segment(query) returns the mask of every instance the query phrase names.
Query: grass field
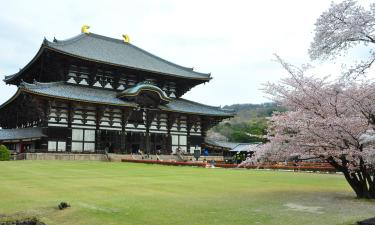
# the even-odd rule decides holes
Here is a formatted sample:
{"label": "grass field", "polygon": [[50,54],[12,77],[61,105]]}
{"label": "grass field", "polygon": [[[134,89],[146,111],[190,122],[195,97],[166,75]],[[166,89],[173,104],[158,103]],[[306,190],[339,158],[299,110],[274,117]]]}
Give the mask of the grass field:
{"label": "grass field", "polygon": [[[351,224],[358,220],[375,216],[375,201],[357,200],[341,175],[318,174],[269,171],[226,169],[212,169],[185,167],[178,167],[124,163],[61,161],[15,161],[11,162],[0,162],[0,221],[10,214],[14,217],[36,216],[48,225],[71,225],[75,224],[96,225],[155,224],[192,225],[221,224],[225,225],[238,224],[316,224],[320,225],[331,224]],[[73,206],[61,212],[56,206],[62,201],[66,201]]]}

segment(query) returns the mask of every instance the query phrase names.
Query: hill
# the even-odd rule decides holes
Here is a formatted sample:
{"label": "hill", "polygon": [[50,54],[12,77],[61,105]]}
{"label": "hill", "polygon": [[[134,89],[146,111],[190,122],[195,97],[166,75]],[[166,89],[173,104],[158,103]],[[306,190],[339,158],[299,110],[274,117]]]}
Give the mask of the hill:
{"label": "hill", "polygon": [[267,141],[262,137],[266,134],[267,126],[267,118],[271,116],[273,112],[278,111],[285,111],[285,109],[276,105],[276,103],[264,103],[260,104],[239,104],[227,105],[222,108],[227,109],[236,110],[236,115],[233,119],[225,120],[216,126],[211,129],[208,133],[208,138],[215,140],[235,142],[263,142]]}

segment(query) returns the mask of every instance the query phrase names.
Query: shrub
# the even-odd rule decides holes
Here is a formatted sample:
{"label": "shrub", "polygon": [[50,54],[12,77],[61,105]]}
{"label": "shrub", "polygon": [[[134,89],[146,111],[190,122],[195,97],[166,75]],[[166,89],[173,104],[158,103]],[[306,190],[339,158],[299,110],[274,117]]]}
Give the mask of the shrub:
{"label": "shrub", "polygon": [[71,206],[69,204],[65,202],[61,202],[58,206],[59,209],[62,210],[69,207]]}
{"label": "shrub", "polygon": [[6,146],[2,145],[0,145],[0,161],[9,161],[10,159],[11,152],[10,152]]}

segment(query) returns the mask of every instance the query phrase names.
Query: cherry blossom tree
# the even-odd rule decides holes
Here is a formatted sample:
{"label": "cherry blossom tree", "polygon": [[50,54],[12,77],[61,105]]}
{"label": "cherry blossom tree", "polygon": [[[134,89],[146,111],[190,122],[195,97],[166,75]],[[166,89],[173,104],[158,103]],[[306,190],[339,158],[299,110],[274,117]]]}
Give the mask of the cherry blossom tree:
{"label": "cherry blossom tree", "polygon": [[309,158],[314,157],[326,161],[343,173],[346,179],[356,194],[358,198],[366,198],[375,199],[375,83],[364,76],[360,79],[357,79],[359,75],[365,74],[375,61],[375,52],[371,49],[375,41],[375,2],[367,10],[352,0],[346,0],[341,3],[332,3],[328,11],[322,13],[316,23],[315,36],[309,50],[311,60],[321,59],[328,60],[347,53],[350,48],[359,45],[367,46],[369,53],[368,59],[360,62],[344,74],[353,79],[343,79],[333,80],[328,77],[322,78],[307,75],[308,65],[301,68],[292,66],[278,57],[277,59],[290,76],[277,83],[267,83],[264,90],[277,103],[289,109],[287,112],[274,114],[271,119],[267,138],[271,141],[259,148],[251,159],[244,162],[241,166],[267,161],[282,161],[291,157]]}
{"label": "cherry blossom tree", "polygon": [[368,47],[369,51],[369,55],[367,59],[358,63],[350,69],[344,74],[350,77],[356,77],[365,73],[375,61],[375,53],[372,48],[375,43],[375,3],[370,5],[369,9],[366,9],[353,0],[346,0],[337,4],[332,2],[328,11],[322,13],[322,14],[315,24],[315,35],[314,40],[311,44],[309,51],[310,56],[312,60],[319,59],[333,59],[346,53],[348,49],[358,45],[363,45]]}
{"label": "cherry blossom tree", "polygon": [[306,68],[298,68],[290,65],[279,58],[277,59],[290,75],[288,78],[283,79],[278,83],[268,83],[265,87],[264,91],[269,94],[274,101],[290,110],[286,112],[274,114],[271,119],[268,135],[269,142],[258,149],[252,159],[245,161],[243,165],[268,161],[282,161],[292,156],[298,156],[302,158],[313,157],[326,161],[343,173],[346,179],[359,198],[375,198],[374,158],[375,154],[374,144],[375,140],[375,84],[369,80],[352,82],[330,81],[329,77],[321,78],[306,75]]}

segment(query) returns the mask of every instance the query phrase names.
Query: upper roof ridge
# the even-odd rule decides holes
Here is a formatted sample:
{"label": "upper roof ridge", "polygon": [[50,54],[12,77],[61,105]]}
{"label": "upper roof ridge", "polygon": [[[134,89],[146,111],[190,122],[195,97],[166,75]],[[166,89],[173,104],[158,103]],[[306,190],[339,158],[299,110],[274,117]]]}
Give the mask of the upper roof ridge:
{"label": "upper roof ridge", "polygon": [[51,46],[58,45],[60,46],[70,44],[81,39],[82,38],[89,35],[90,34],[81,33],[81,34],[74,36],[73,37],[62,40],[58,39],[55,37],[54,37],[52,42],[45,38],[44,40],[44,44],[47,44],[47,46]]}
{"label": "upper roof ridge", "polygon": [[119,44],[125,44],[140,51],[145,54],[171,65],[174,66],[178,67],[189,72],[192,72],[205,77],[209,78],[211,75],[211,73],[203,73],[195,71],[194,72],[194,67],[185,67],[162,58],[139,47],[130,43],[127,43],[120,39],[112,38],[113,37],[104,36],[99,34],[93,33],[85,34],[87,33],[82,33],[80,34],[75,36],[64,40],[61,40],[54,38],[53,42],[49,41],[46,38],[44,42],[49,46],[52,47],[57,45],[60,46],[67,45],[75,42],[85,37],[90,38],[90,37],[104,40]]}
{"label": "upper roof ridge", "polygon": [[118,66],[157,74],[187,79],[199,80],[199,83],[208,82],[211,78],[211,73],[202,73],[194,71],[194,69],[190,67],[185,67],[166,60],[147,51],[130,43],[127,43],[122,40],[104,36],[93,33],[83,33],[64,40],[59,40],[55,38],[51,41],[44,39],[38,52],[27,65],[22,68],[19,72],[9,76],[4,76],[4,81],[8,83],[14,80],[39,58],[46,50],[53,51],[73,57],[114,66]]}

